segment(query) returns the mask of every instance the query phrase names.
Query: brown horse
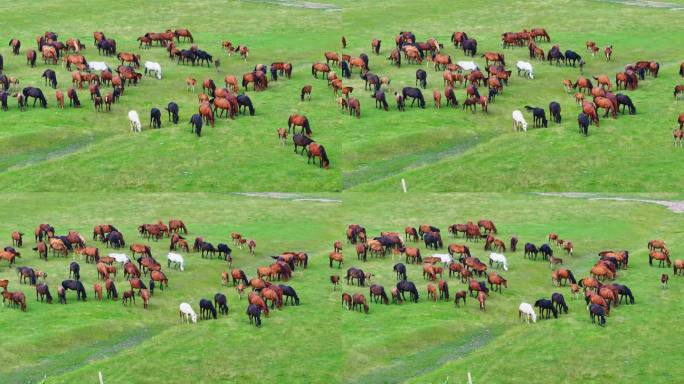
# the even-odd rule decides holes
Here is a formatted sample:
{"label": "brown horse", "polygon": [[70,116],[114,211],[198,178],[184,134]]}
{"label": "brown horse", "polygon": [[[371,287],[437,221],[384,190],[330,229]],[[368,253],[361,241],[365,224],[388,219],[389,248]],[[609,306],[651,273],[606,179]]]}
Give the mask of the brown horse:
{"label": "brown horse", "polygon": [[436,109],[440,109],[441,105],[441,92],[439,89],[435,89],[433,92],[433,97]]}
{"label": "brown horse", "polygon": [[360,312],[363,307],[363,311],[367,314],[368,314],[369,308],[367,301],[364,295],[360,293],[355,293],[352,297],[352,308],[355,310],[358,306],[358,308]]}
{"label": "brown horse", "polygon": [[277,308],[281,308],[282,306],[282,300],[279,300],[278,294],[272,289],[270,288],[266,288],[262,290],[261,289],[260,295],[264,301],[264,302],[267,306],[270,299],[271,303],[271,309],[272,309],[277,306]]}
{"label": "brown horse", "polygon": [[333,265],[333,262],[338,262],[338,269],[340,268],[342,263],[344,259],[342,254],[337,252],[330,252],[329,257],[329,265],[331,269]]}
{"label": "brown horse", "polygon": [[350,310],[352,309],[352,296],[346,292],[342,294],[342,306]]}
{"label": "brown horse", "polygon": [[331,71],[329,64],[317,62],[319,63],[314,63],[312,66],[311,72],[314,77],[318,79],[317,75],[320,71],[321,72],[326,74]]}
{"label": "brown horse", "polygon": [[250,292],[248,296],[249,303],[257,306],[262,309],[262,310],[268,318],[269,315],[269,309],[265,302],[264,301],[258,294],[254,292]]}
{"label": "brown horse", "polygon": [[590,290],[586,290],[588,291],[585,291],[585,300],[589,303],[600,305],[606,311],[606,315],[609,316],[610,311],[610,307],[608,303],[603,297],[596,293]]}
{"label": "brown horse", "polygon": [[684,139],[684,129],[680,128],[677,128],[673,130],[673,143],[675,147],[683,148],[682,147],[682,143]]}
{"label": "brown horse", "polygon": [[431,297],[434,300],[432,301],[437,301],[437,291],[436,287],[432,283],[428,283],[427,286],[427,296],[429,301]]}
{"label": "brown horse", "polygon": [[493,291],[497,291],[498,290],[502,294],[502,290],[501,286],[508,288],[507,287],[507,280],[502,277],[495,272],[491,272],[488,277],[488,281],[490,285],[490,287]]}
{"label": "brown horse", "polygon": [[136,55],[131,53],[125,52],[119,52],[121,53],[117,54],[117,58],[121,61],[121,64],[127,63],[132,64],[134,68],[139,68],[140,66],[140,55]]}
{"label": "brown horse", "polygon": [[456,292],[454,296],[455,297],[454,302],[456,307],[459,307],[459,301],[461,301],[462,299],[464,306],[466,303],[467,294],[465,290],[461,290],[457,292]]}
{"label": "brown horse", "polygon": [[615,278],[615,274],[606,266],[602,264],[598,264],[591,268],[590,274],[594,277],[600,280],[603,280],[607,278],[612,280]]}
{"label": "brown horse", "polygon": [[674,99],[677,100],[683,93],[684,95],[684,85],[680,84],[678,85],[676,85],[674,89]]}
{"label": "brown horse", "polygon": [[300,133],[306,132],[307,135],[311,136],[312,132],[308,118],[305,115],[291,114],[288,120],[288,133],[292,129],[293,134],[295,131],[295,127],[298,126],[302,127]]}
{"label": "brown horse", "polygon": [[583,77],[579,77],[575,83],[572,86],[573,89],[578,88],[580,92],[584,93],[585,89],[589,94],[593,86],[593,85],[590,80],[587,79]]}
{"label": "brown horse", "polygon": [[649,253],[649,264],[650,266],[654,265],[652,263],[654,259],[659,261],[659,267],[663,267],[663,263],[666,263],[668,268],[671,266],[671,262],[669,257],[669,253],[666,248],[665,250],[661,251],[656,251],[654,250]]}
{"label": "brown horse", "polygon": [[484,57],[486,62],[486,67],[487,65],[488,67],[490,62],[497,63],[502,64],[500,65],[505,66],[504,54],[493,52],[486,52],[481,56]]}
{"label": "brown horse", "polygon": [[479,291],[477,297],[480,307],[481,310],[486,312],[486,305],[487,293],[486,293],[483,291]]}
{"label": "brown horse", "polygon": [[315,166],[317,156],[319,159],[319,166],[322,168],[329,169],[330,165],[324,146],[314,142],[306,146],[308,160],[307,161],[307,165],[312,158]]}
{"label": "brown horse", "polygon": [[[585,114],[591,119],[591,121],[595,123],[598,128],[599,126],[599,120],[595,105],[594,104],[590,102],[585,101],[583,102],[582,103],[582,109]],[[611,102],[611,106],[612,108],[612,104]]]}
{"label": "brown horse", "polygon": [[592,77],[597,81],[598,86],[602,88],[607,88],[608,92],[609,90],[610,92],[612,85],[608,76],[604,75],[598,75],[600,76],[596,76]]}
{"label": "brown horse", "polygon": [[96,283],[93,286],[95,297],[96,297],[98,301],[102,301],[102,287],[100,284]]}
{"label": "brown horse", "polygon": [[168,279],[163,272],[159,271],[152,271],[150,275],[152,281],[156,281],[160,283],[160,288],[163,292],[164,286],[165,284],[168,289]]}
{"label": "brown horse", "polygon": [[210,104],[207,100],[207,102],[203,102],[199,107],[198,111],[202,118],[211,125],[212,129],[215,125],[214,114]]}
{"label": "brown horse", "polygon": [[652,240],[648,242],[648,249],[651,250],[656,250],[665,251],[667,248],[665,242],[662,240]]}
{"label": "brown horse", "polygon": [[330,64],[331,61],[334,65],[339,66],[340,59],[339,55],[335,52],[334,52],[329,51],[324,53],[325,58],[327,64]]}
{"label": "brown horse", "polygon": [[355,118],[360,118],[361,115],[360,102],[359,100],[353,97],[351,97],[350,99],[349,97],[347,104],[349,111],[349,115],[351,116],[353,115],[357,117]]}
{"label": "brown horse", "polygon": [[57,64],[58,55],[57,52],[54,47],[49,46],[45,45],[46,46],[43,46],[41,51],[44,62],[46,64],[47,64],[49,59],[53,64]]}

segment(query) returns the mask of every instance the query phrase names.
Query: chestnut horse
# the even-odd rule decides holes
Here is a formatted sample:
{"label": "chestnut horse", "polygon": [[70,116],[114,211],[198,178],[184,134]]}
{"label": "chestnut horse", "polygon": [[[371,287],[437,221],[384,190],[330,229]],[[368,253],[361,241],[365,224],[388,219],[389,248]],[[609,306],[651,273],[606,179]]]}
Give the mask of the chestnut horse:
{"label": "chestnut horse", "polygon": [[319,166],[322,168],[329,169],[329,160],[326,152],[324,146],[314,142],[306,146],[308,159],[307,161],[307,165],[312,158],[315,166],[316,158],[317,156],[319,159]]}
{"label": "chestnut horse", "polygon": [[306,132],[307,135],[311,136],[312,132],[308,118],[305,115],[291,114],[288,120],[288,133],[291,128],[294,134],[296,126],[301,126],[302,128],[300,132]]}

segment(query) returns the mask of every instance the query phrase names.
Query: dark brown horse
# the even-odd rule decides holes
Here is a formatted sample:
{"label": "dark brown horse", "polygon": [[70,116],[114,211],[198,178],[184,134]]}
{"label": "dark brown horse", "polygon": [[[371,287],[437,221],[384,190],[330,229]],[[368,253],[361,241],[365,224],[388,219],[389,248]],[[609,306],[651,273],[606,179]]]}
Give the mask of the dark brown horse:
{"label": "dark brown horse", "polygon": [[357,306],[360,312],[363,307],[363,311],[367,314],[368,314],[369,308],[367,301],[364,295],[360,293],[355,293],[352,297],[352,308],[356,310]]}

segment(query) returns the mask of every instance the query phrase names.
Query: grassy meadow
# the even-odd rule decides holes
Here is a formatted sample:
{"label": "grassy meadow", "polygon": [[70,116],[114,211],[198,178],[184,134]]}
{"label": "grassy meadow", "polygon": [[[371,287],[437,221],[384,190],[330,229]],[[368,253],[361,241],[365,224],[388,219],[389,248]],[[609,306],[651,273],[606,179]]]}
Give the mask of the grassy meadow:
{"label": "grassy meadow", "polygon": [[[674,21],[681,13],[681,2],[636,6],[633,2],[553,0],[531,6],[522,0],[503,3],[424,1],[365,2],[328,1],[323,4],[297,1],[149,2],[120,1],[115,4],[79,1],[60,4],[39,1],[0,5],[4,13],[3,42],[15,37],[22,41],[22,55],[14,57],[5,43],[0,50],[5,59],[5,73],[20,78],[20,86],[41,86],[49,97],[50,109],[19,112],[12,98],[10,111],[2,114],[0,138],[0,183],[22,191],[199,191],[399,191],[401,178],[406,180],[410,190],[432,192],[465,191],[675,191],[684,183],[678,168],[682,151],[672,147],[671,133],[682,104],[672,99],[672,86],[683,81],[676,72],[683,57],[676,37],[682,31]],[[432,107],[432,89],[443,89],[442,74],[428,67],[427,110],[410,109],[400,114],[391,102],[390,112],[376,110],[356,71],[347,83],[355,88],[354,96],[361,100],[362,118],[357,120],[339,111],[325,82],[311,77],[310,64],[322,60],[324,51],[370,55],[371,72],[393,79],[388,94],[414,84],[415,70],[424,66],[405,64],[398,70],[385,59],[399,30],[412,30],[421,42],[432,36],[444,44],[444,50],[455,62],[465,57],[448,42],[452,31],[462,30],[478,40],[478,52],[504,51],[509,68],[515,70],[515,60],[527,60],[527,48],[501,49],[500,33],[544,26],[551,36],[551,43],[539,43],[546,52],[553,44],[582,53],[586,61],[584,76],[608,75],[612,78],[626,64],[641,60],[656,60],[661,64],[660,77],[643,80],[636,91],[626,91],[637,106],[637,115],[601,120],[601,128],[591,127],[588,139],[576,133],[577,105],[561,86],[561,79],[577,79],[580,69],[534,62],[535,80],[514,77],[486,114]],[[57,31],[61,40],[78,36],[87,46],[85,58],[116,64],[116,59],[99,56],[92,45],[92,32],[99,29],[117,40],[119,50],[140,53],[143,59],[162,63],[164,80],[145,78],[138,87],[130,87],[111,113],[94,113],[85,90],[80,92],[83,109],[56,110],[53,93],[39,77],[48,66],[40,60],[33,70],[25,64],[24,51],[35,46],[35,36],[47,30]],[[185,91],[185,77],[212,78],[220,85],[225,74],[241,75],[260,63],[289,60],[294,66],[293,79],[272,82],[266,92],[247,91],[256,106],[256,116],[218,122],[215,129],[205,128],[201,140],[191,135],[187,121],[197,107],[196,95]],[[190,28],[198,45],[222,61],[220,69],[175,65],[160,47],[139,51],[136,38],[146,32],[178,27]],[[315,139],[326,146],[333,167],[327,171],[310,165],[277,143],[276,128],[284,126],[291,112],[309,116]],[[563,124],[516,134],[512,128],[510,112],[530,104],[546,108],[554,99],[562,104]],[[135,108],[146,126],[151,106],[162,108],[172,100],[180,105],[181,124],[173,126],[165,120],[162,130],[147,130],[140,134],[130,134],[126,113]],[[249,61],[226,55],[220,44],[224,39],[250,47]],[[613,44],[613,62],[587,54],[584,41],[595,40],[601,48]],[[308,83],[314,86],[312,102],[299,101],[300,88]],[[60,66],[57,70],[60,90],[68,89],[70,74]],[[374,37],[383,40],[381,56],[370,54],[370,42]],[[71,17],[92,8],[103,10],[77,19]],[[342,34],[348,39],[348,48],[342,52],[339,41]],[[465,91],[457,89],[457,97],[462,104]],[[479,53],[475,61],[484,66]]]}
{"label": "grassy meadow", "polygon": [[[226,270],[225,262],[187,253],[185,272],[165,268],[168,239],[149,243],[170,279],[168,289],[156,291],[146,312],[140,303],[126,308],[119,301],[93,301],[92,285],[96,280],[94,265],[82,263],[82,279],[88,290],[88,302],[77,302],[72,291],[67,305],[36,303],[33,287],[19,284],[14,270],[0,262],[0,279],[10,279],[10,290],[23,290],[28,298],[28,312],[1,308],[0,326],[4,331],[0,373],[3,383],[40,382],[53,383],[96,382],[99,370],[107,382],[250,382],[255,381],[361,383],[463,383],[469,371],[476,382],[572,382],[671,383],[683,374],[678,363],[682,338],[675,325],[680,314],[681,277],[671,276],[671,270],[648,266],[646,244],[652,237],[666,240],[675,260],[680,255],[682,216],[656,204],[517,194],[431,194],[422,196],[381,194],[263,195],[178,194],[3,194],[2,218],[0,233],[8,245],[12,229],[30,234],[38,223],[50,222],[60,234],[75,229],[88,236],[96,223],[110,222],[122,229],[128,243],[148,241],[137,237],[137,224],[180,217],[188,225],[190,239],[200,235],[212,243],[229,242],[229,233],[235,230],[257,241],[256,257],[234,248],[234,265],[253,277],[257,265],[268,265],[270,256],[288,250],[304,250],[311,256],[308,269],[297,269],[290,283],[300,295],[302,305],[274,311],[260,329],[250,326],[245,311],[246,299],[240,300],[232,286],[221,286],[220,273]],[[421,296],[418,304],[384,305],[371,303],[369,315],[342,309],[339,291],[368,293],[368,288],[341,284],[341,289],[333,293],[328,276],[355,265],[376,275],[371,280],[389,289],[396,283],[392,257],[358,262],[347,244],[342,270],[328,268],[327,255],[335,239],[342,239],[348,223],[362,223],[371,235],[384,231],[402,231],[405,226],[429,223],[443,229],[446,243],[464,240],[446,238],[446,225],[483,218],[494,219],[505,242],[515,233],[522,243],[541,244],[552,230],[575,244],[575,257],[562,256],[577,278],[586,276],[599,251],[606,249],[629,249],[630,269],[619,272],[617,281],[632,288],[637,303],[612,309],[605,329],[591,324],[583,300],[573,300],[567,287],[553,287],[547,262],[523,260],[521,251],[508,254],[509,272],[499,271],[510,283],[502,294],[491,292],[484,314],[470,297],[465,307],[455,308],[453,302],[428,302],[420,265],[409,265],[408,276],[418,286]],[[529,326],[518,323],[517,304],[549,296],[554,292],[563,292],[571,310],[556,320],[541,320]],[[228,294],[229,316],[192,325],[178,323],[178,304],[186,300],[196,309],[200,298],[211,298],[217,292]],[[54,295],[56,285],[66,278],[72,257],[41,260],[30,249],[35,243],[28,234],[18,263],[48,272],[48,283]],[[660,273],[670,273],[670,288],[662,291],[659,280]],[[466,287],[455,278],[447,278],[452,293]],[[474,255],[486,260],[481,243],[470,246]],[[120,293],[128,286],[121,275],[115,280]],[[645,198],[669,199],[674,195],[652,195]],[[420,245],[424,255],[432,254]]]}

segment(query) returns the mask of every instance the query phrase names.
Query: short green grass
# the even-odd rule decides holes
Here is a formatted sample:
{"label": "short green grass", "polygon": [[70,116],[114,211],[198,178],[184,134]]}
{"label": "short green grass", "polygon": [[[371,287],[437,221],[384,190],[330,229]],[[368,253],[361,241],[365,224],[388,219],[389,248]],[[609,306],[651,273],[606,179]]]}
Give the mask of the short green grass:
{"label": "short green grass", "polygon": [[[366,2],[327,1],[322,8],[306,2],[249,1],[228,3],[167,1],[162,4],[121,1],[115,4],[75,1],[60,5],[42,1],[0,6],[5,12],[4,38],[17,37],[23,41],[22,56],[13,57],[8,46],[1,46],[6,74],[20,78],[21,86],[40,85],[49,96],[50,108],[20,113],[13,104],[10,112],[2,113],[3,127],[0,137],[0,183],[16,190],[35,191],[96,190],[183,191],[398,191],[402,177],[411,190],[428,191],[673,191],[683,184],[678,169],[681,152],[671,146],[671,132],[682,106],[671,97],[674,84],[682,82],[676,70],[682,60],[677,43],[677,10],[624,4],[620,2],[555,0],[531,6],[526,2],[487,3],[428,1]],[[516,76],[486,114],[432,107],[432,89],[443,89],[441,73],[428,69],[427,110],[409,109],[405,113],[377,111],[356,72],[349,82],[363,106],[360,121],[340,113],[324,81],[311,78],[310,63],[322,60],[324,51],[340,51],[339,36],[347,36],[349,54],[369,53],[371,38],[383,40],[381,56],[370,55],[371,72],[392,77],[390,93],[414,82],[415,64],[396,69],[385,59],[399,30],[413,30],[420,40],[436,37],[455,61],[465,57],[448,42],[452,31],[464,30],[479,41],[479,51],[501,51],[500,33],[538,26],[548,29],[553,42],[539,44],[546,52],[553,43],[578,52],[586,58],[585,75],[607,74],[612,77],[628,62],[653,59],[661,62],[661,77],[641,82],[638,90],[627,92],[637,105],[638,115],[606,119],[585,138],[576,133],[577,105],[561,86],[561,79],[576,79],[580,70],[534,62],[536,77],[532,82]],[[35,35],[54,29],[62,38],[77,37],[87,44],[86,58],[116,62],[97,55],[92,46],[92,31],[101,30],[118,41],[119,50],[139,52],[144,60],[160,61],[165,72],[162,82],[147,78],[137,87],[131,87],[112,113],[96,114],[82,91],[83,110],[55,110],[53,92],[43,85],[40,75],[47,66],[40,62],[35,70],[26,67],[23,51],[35,47]],[[214,78],[220,85],[225,74],[242,75],[258,63],[269,63],[278,59],[294,63],[294,79],[274,82],[267,92],[247,92],[256,104],[257,116],[219,122],[215,129],[206,128],[200,141],[188,133],[187,119],[197,108],[196,97],[185,90],[185,77]],[[193,32],[200,47],[222,60],[221,70],[176,65],[167,59],[162,47],[139,51],[135,39],[145,32],[185,26]],[[275,129],[284,125],[290,113],[303,113],[311,119],[315,139],[327,146],[333,168],[327,171],[308,165],[288,147],[278,146]],[[516,135],[512,129],[510,111],[532,104],[546,108],[553,99],[562,104],[564,123]],[[138,109],[146,125],[150,107],[163,107],[172,100],[180,104],[182,124],[136,135],[129,133],[126,112]],[[251,47],[248,63],[222,53],[220,42],[227,39]],[[614,60],[607,64],[602,57],[590,57],[583,48],[586,40],[614,46]],[[515,69],[515,60],[527,58],[527,49],[505,50],[508,67]],[[312,102],[299,102],[299,91],[304,84],[315,85]],[[71,78],[64,68],[57,69],[61,90],[66,89]],[[77,21],[72,17],[92,8],[103,9]],[[457,97],[462,103],[465,93],[458,89]]]}
{"label": "short green grass", "polygon": [[[169,290],[157,291],[147,312],[141,306],[123,307],[120,302],[94,301],[91,286],[96,281],[94,267],[81,261],[83,280],[88,288],[89,301],[77,303],[72,292],[67,305],[36,303],[32,287],[18,284],[15,272],[0,262],[0,279],[10,279],[10,290],[22,289],[28,296],[28,312],[1,308],[0,328],[4,330],[0,374],[3,383],[37,382],[45,377],[49,383],[95,382],[99,370],[107,382],[242,382],[251,381],[375,383],[415,382],[462,383],[470,371],[476,382],[676,382],[682,373],[678,360],[682,339],[675,320],[680,317],[681,277],[673,277],[670,270],[647,266],[646,241],[660,237],[668,242],[674,259],[680,258],[682,216],[655,204],[516,194],[353,194],[252,196],[213,194],[58,194],[54,193],[2,194],[0,233],[7,244],[12,229],[27,233],[19,265],[29,265],[49,272],[48,282],[54,293],[56,284],[66,278],[71,257],[40,262],[32,251],[32,231],[40,222],[52,223],[60,234],[72,229],[88,235],[96,223],[110,222],[120,227],[129,242],[147,242],[137,237],[135,227],[142,223],[181,217],[188,226],[190,239],[200,235],[215,243],[229,241],[229,232],[238,231],[258,242],[256,257],[236,248],[234,265],[253,277],[256,266],[270,263],[270,256],[286,250],[306,250],[312,258],[308,270],[297,270],[290,283],[300,294],[302,305],[275,311],[260,330],[250,326],[245,315],[246,299],[240,301],[232,288],[220,285],[220,272],[226,269],[224,261],[201,259],[198,254],[188,254],[186,271],[169,270]],[[340,306],[340,291],[367,293],[367,289],[342,284],[339,292],[332,292],[328,276],[355,265],[375,274],[372,280],[389,288],[395,284],[392,259],[371,259],[365,264],[355,261],[347,244],[343,269],[329,269],[326,256],[349,222],[364,224],[370,234],[429,223],[445,230],[449,224],[482,218],[492,218],[499,228],[498,237],[506,240],[515,233],[524,242],[542,243],[552,230],[575,244],[576,256],[563,258],[578,278],[586,276],[600,249],[629,249],[630,269],[620,272],[617,280],[633,288],[637,305],[614,308],[605,329],[591,324],[583,301],[572,301],[567,287],[553,287],[546,262],[523,260],[521,252],[507,253],[511,270],[501,273],[511,282],[504,294],[492,293],[484,314],[470,298],[465,307],[455,308],[452,302],[428,302],[419,266],[409,266],[409,278],[419,286],[421,297],[419,304],[388,305],[372,304],[368,315],[346,311]],[[527,326],[517,320],[517,304],[549,296],[556,291],[564,293],[571,309],[569,315]],[[196,307],[200,297],[211,298],[216,291],[228,294],[230,309],[229,317],[190,325],[179,325],[177,307],[184,300]],[[151,244],[153,254],[164,261],[168,239]],[[662,291],[659,281],[660,273],[671,274],[670,288]],[[454,278],[448,280],[452,292],[466,287]],[[477,256],[486,259],[481,243],[470,246]],[[630,196],[666,200],[676,195]],[[116,280],[120,291],[127,285],[121,276]]]}

